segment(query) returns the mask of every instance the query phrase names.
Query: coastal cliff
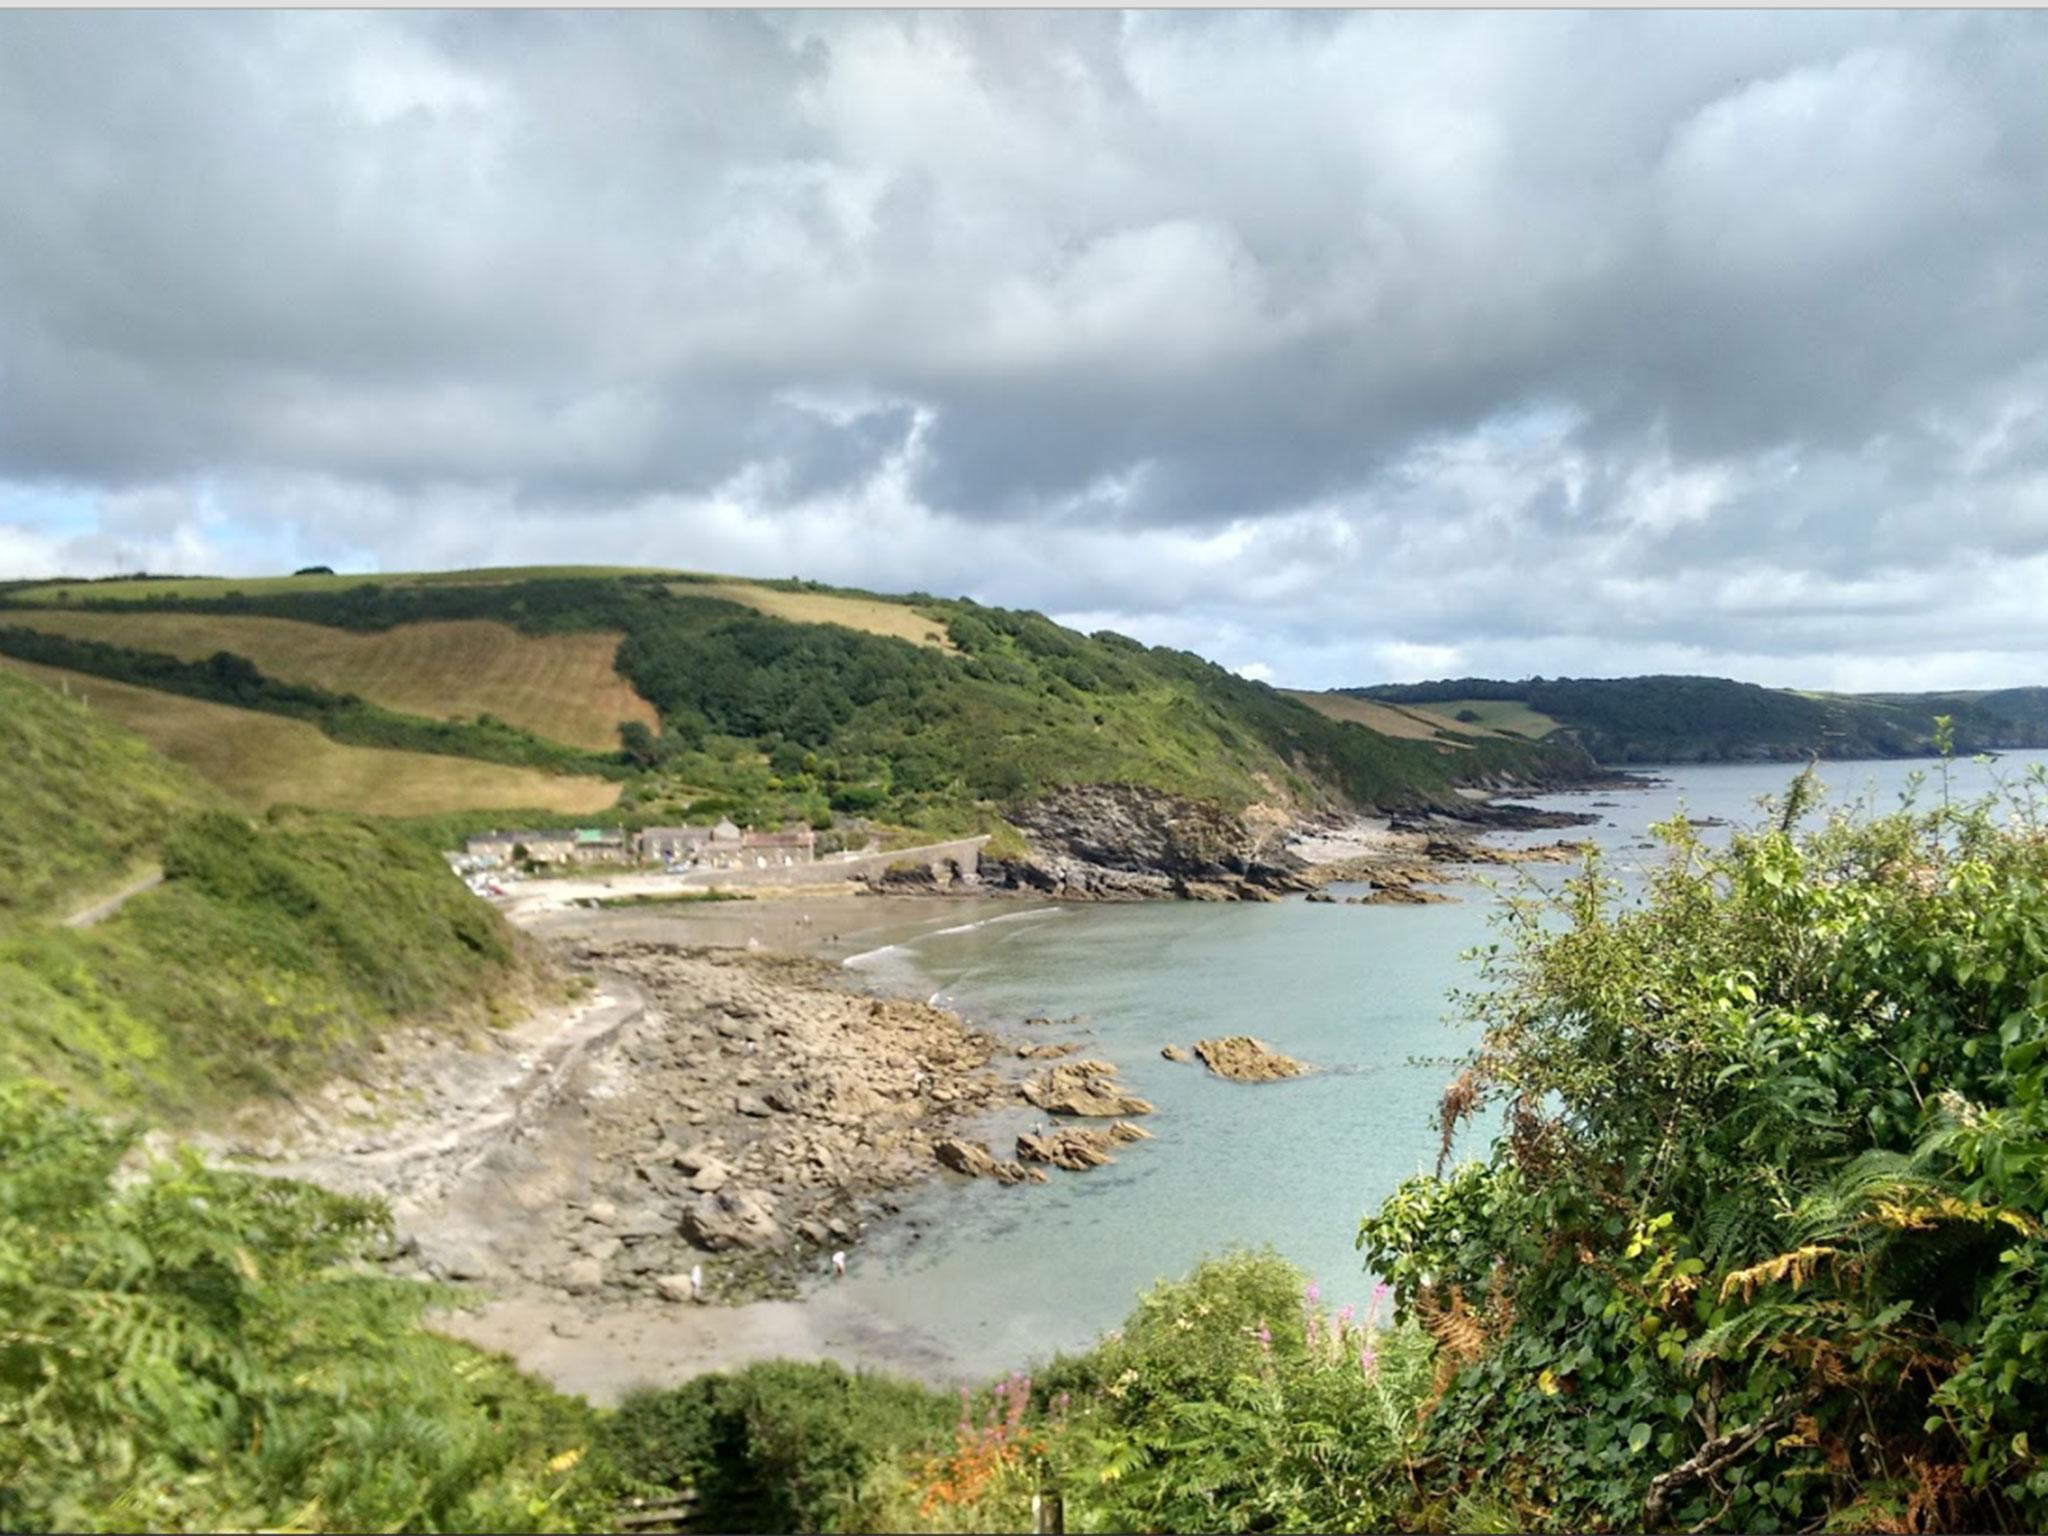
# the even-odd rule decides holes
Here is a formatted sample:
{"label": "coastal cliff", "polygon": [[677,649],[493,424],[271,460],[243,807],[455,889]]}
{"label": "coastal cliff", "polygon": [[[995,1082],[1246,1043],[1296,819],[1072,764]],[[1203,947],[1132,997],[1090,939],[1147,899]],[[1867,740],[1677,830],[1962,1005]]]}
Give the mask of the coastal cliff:
{"label": "coastal cliff", "polygon": [[1069,900],[1135,900],[1178,897],[1217,900],[1262,900],[1313,887],[1308,865],[1285,846],[1295,820],[1284,812],[1232,812],[1217,805],[1130,784],[1103,784],[1064,789],[1016,810],[1011,818],[1030,843],[1027,856],[983,860],[983,881],[993,887],[1032,891]]}

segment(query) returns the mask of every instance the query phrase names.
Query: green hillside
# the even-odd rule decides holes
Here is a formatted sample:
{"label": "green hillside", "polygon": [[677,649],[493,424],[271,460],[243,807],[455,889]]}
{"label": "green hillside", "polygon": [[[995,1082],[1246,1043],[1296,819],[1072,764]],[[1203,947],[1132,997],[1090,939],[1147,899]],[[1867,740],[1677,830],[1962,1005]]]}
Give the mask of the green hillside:
{"label": "green hillside", "polygon": [[[201,782],[85,709],[35,684],[0,673],[0,823],[24,873],[0,901],[0,1079],[43,1078],[93,1103],[181,1119],[320,1075],[397,1019],[447,1015],[487,1017],[494,1002],[531,984],[511,933],[493,911],[470,896],[437,856],[390,827],[359,819],[289,811],[252,823]],[[164,879],[91,927],[63,927],[61,917],[139,868],[160,866]]]}
{"label": "green hillside", "polygon": [[1595,759],[1606,764],[1690,762],[1922,756],[1936,752],[1934,718],[1947,715],[1953,722],[1956,750],[1966,753],[2048,745],[2048,689],[2028,688],[1986,692],[1860,695],[1799,692],[1710,677],[1649,676],[1617,679],[1533,679],[1514,681],[1467,678],[1342,690],[1355,697],[1428,706],[1455,715],[1462,709],[1499,724],[1505,709],[1552,722],[1573,735]]}
{"label": "green hillside", "polygon": [[26,917],[48,914],[101,892],[155,859],[171,826],[179,817],[225,805],[225,799],[197,777],[151,751],[146,744],[57,693],[0,673],[0,837],[8,851],[9,878],[0,882],[0,931]]}
{"label": "green hillside", "polygon": [[[1239,809],[1257,802],[1286,808],[1455,806],[1459,784],[1555,781],[1586,769],[1580,752],[1486,733],[1455,742],[1385,736],[1183,652],[1148,647],[1112,632],[1081,635],[1041,615],[916,594],[903,599],[795,582],[749,582],[682,574],[553,571],[245,581],[156,579],[43,585],[0,594],[0,654],[304,719],[350,742],[468,755],[566,773],[620,772],[633,778],[620,804],[627,820],[722,813],[758,820],[855,814],[934,831],[969,830],[1062,786],[1130,782]],[[619,635],[616,670],[659,715],[659,730],[628,722],[612,762],[554,747],[493,720],[427,720],[274,677],[236,653],[181,659],[151,650],[142,617],[164,613],[260,616],[367,634],[459,621],[491,620],[530,636]],[[92,639],[57,632],[46,616],[57,609],[93,612]],[[114,618],[136,619],[124,637]]]}

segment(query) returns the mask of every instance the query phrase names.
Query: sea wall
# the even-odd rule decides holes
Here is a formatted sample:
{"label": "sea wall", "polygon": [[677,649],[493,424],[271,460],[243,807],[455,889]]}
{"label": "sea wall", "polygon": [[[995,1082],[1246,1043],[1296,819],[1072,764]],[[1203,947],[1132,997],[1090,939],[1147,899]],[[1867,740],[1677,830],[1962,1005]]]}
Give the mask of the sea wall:
{"label": "sea wall", "polygon": [[941,887],[978,876],[981,849],[990,839],[984,834],[916,847],[848,857],[827,857],[810,864],[708,872],[693,878],[693,882],[720,888],[727,887],[825,885],[851,880],[881,880],[907,867],[929,871]]}

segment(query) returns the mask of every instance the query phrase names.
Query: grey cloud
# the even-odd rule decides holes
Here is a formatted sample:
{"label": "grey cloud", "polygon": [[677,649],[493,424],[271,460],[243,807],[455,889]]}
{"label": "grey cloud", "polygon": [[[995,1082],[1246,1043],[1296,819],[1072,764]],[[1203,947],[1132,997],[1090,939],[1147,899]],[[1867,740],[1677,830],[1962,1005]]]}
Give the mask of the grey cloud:
{"label": "grey cloud", "polygon": [[[946,590],[1119,620],[1141,635],[1214,635],[1233,661],[1350,682],[1456,653],[1504,671],[1688,656],[1852,676],[1858,655],[1941,653],[1984,675],[2048,667],[2048,639],[2014,587],[1959,613],[1955,583],[2048,562],[2048,23],[2029,13],[987,13],[12,13],[0,26],[0,360],[0,565],[251,559],[281,551],[398,565],[536,555],[712,565]],[[100,498],[91,534],[20,513],[37,495]]]}

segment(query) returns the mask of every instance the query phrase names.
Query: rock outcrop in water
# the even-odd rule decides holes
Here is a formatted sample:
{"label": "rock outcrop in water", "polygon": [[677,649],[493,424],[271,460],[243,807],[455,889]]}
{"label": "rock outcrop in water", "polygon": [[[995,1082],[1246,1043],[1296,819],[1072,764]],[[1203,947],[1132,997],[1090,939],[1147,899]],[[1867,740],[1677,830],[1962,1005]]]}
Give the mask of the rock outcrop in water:
{"label": "rock outcrop in water", "polygon": [[1026,1170],[1019,1161],[998,1161],[985,1145],[962,1138],[949,1138],[934,1144],[934,1155],[943,1166],[970,1177],[990,1177],[1005,1185],[1028,1181],[1045,1182],[1043,1170]]}
{"label": "rock outcrop in water", "polygon": [[1214,1073],[1237,1082],[1266,1082],[1301,1076],[1310,1070],[1306,1065],[1269,1047],[1255,1038],[1246,1036],[1232,1036],[1201,1040],[1194,1048],[1196,1056]]}
{"label": "rock outcrop in water", "polygon": [[1153,1113],[1153,1106],[1145,1099],[1125,1093],[1115,1081],[1115,1066],[1095,1059],[1059,1063],[1041,1077],[1024,1082],[1019,1090],[1027,1102],[1051,1114],[1089,1118],[1116,1118]]}

